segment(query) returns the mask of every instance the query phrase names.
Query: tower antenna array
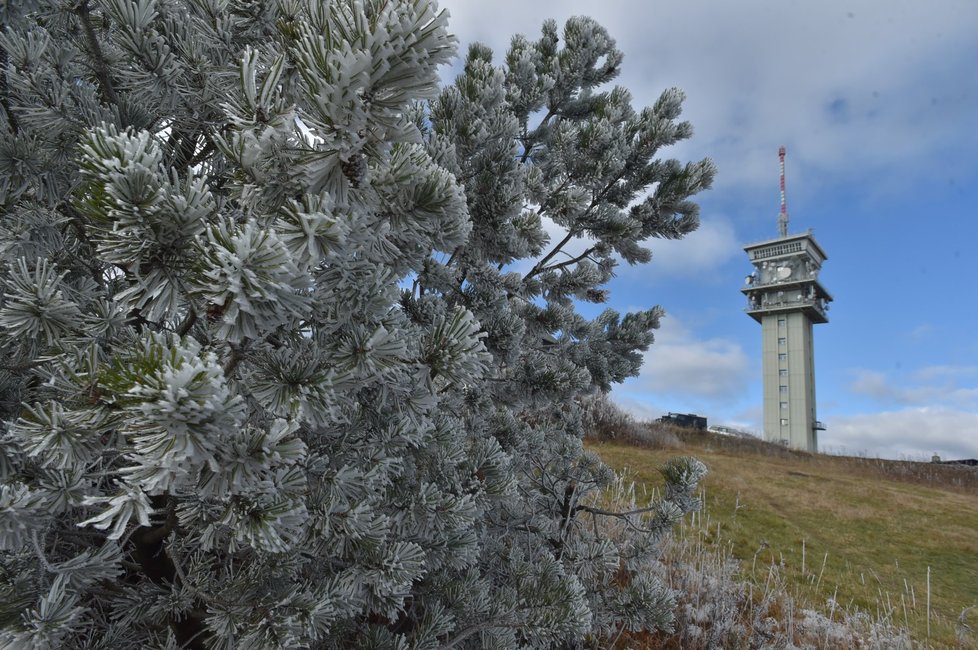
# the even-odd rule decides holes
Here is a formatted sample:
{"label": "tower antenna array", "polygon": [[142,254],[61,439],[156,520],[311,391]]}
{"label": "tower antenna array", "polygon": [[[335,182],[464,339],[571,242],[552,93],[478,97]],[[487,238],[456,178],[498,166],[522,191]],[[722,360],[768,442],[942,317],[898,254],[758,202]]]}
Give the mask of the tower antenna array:
{"label": "tower antenna array", "polygon": [[788,232],[788,214],[786,206],[785,183],[785,158],[786,150],[783,144],[779,149],[780,175],[780,211],[778,219],[779,235],[783,238],[787,236]]}

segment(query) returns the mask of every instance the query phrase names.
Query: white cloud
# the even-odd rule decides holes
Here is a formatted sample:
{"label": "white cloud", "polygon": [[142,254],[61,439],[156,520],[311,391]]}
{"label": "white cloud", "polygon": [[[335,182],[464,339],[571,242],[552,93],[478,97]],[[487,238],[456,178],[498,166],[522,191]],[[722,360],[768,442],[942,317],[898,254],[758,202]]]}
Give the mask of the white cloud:
{"label": "white cloud", "polygon": [[909,335],[911,339],[918,340],[929,337],[933,333],[934,329],[933,325],[925,323],[917,326],[911,330]]}
{"label": "white cloud", "polygon": [[926,367],[910,372],[908,377],[904,378],[893,377],[882,372],[870,370],[858,370],[854,371],[856,377],[849,387],[853,393],[870,397],[884,405],[919,406],[937,407],[942,406],[963,409],[978,410],[978,386],[973,384],[978,376],[978,368],[971,366],[959,366],[941,365]]}
{"label": "white cloud", "polygon": [[616,392],[613,398],[614,403],[640,421],[645,422],[655,420],[667,411],[646,401],[625,395],[621,395]]}
{"label": "white cloud", "polygon": [[[620,261],[616,271],[618,276],[640,284],[647,284],[666,277],[714,280],[718,278],[717,270],[732,258],[741,253],[741,246],[729,219],[721,215],[715,215],[703,220],[697,230],[680,240],[651,239],[645,240],[644,245],[650,248],[653,254],[651,263],[647,265],[630,265]],[[586,237],[576,237],[569,241],[552,261],[556,262],[576,257],[594,244],[594,240]],[[566,236],[567,230],[544,215],[541,225],[551,240],[544,250],[548,251]],[[524,273],[530,269],[536,260],[522,260],[506,270]]]}
{"label": "white cloud", "polygon": [[[492,3],[442,0],[453,16],[449,26],[467,43],[477,39],[490,43],[500,56],[515,31],[536,37],[543,19],[553,17],[560,25],[572,14],[590,15],[607,28],[625,54],[621,83],[632,90],[638,105],[650,105],[664,88],[678,85],[688,93],[684,116],[697,128],[694,139],[668,152],[682,159],[711,155],[719,164],[718,188],[776,186],[776,147],[783,143],[789,147],[789,208],[792,195],[807,197],[819,193],[818,184],[832,174],[872,178],[883,192],[887,183],[905,184],[905,177],[884,172],[909,160],[947,155],[950,146],[964,152],[977,143],[978,129],[961,130],[962,119],[974,124],[978,84],[970,65],[978,46],[973,36],[978,29],[978,6],[971,0],[932,2],[867,0],[856,5],[835,1],[799,3],[747,0],[724,2],[649,3],[637,0],[594,4],[580,0],[498,0]],[[948,173],[934,164],[932,173]]]}
{"label": "white cloud", "polygon": [[849,454],[865,454],[872,457],[921,460],[928,459],[935,453],[946,459],[978,458],[978,413],[939,407],[918,407],[878,413],[832,417],[827,431],[820,433],[820,449]]}
{"label": "white cloud", "polygon": [[[546,232],[550,239],[548,247],[545,247],[545,251],[563,240],[568,235],[568,229],[558,224],[548,217],[543,215],[541,222],[544,231]],[[583,253],[586,249],[594,244],[595,240],[585,237],[574,237],[562,248],[559,254],[561,258],[573,258]],[[559,258],[553,261],[560,261]]]}
{"label": "white cloud", "polygon": [[[505,272],[516,272],[524,275],[530,271],[536,263],[554,247],[565,238],[569,231],[546,216],[542,216],[541,221],[542,228],[547,235],[549,239],[540,256],[520,259],[505,268]],[[593,245],[595,240],[584,237],[574,237],[564,245],[558,253],[547,264],[551,264],[576,257],[581,254],[589,247]]]}
{"label": "white cloud", "polygon": [[739,343],[720,337],[700,339],[688,328],[673,317],[666,317],[656,335],[656,341],[645,354],[644,362],[640,376],[629,382],[624,392],[633,394],[640,392],[654,398],[661,396],[678,396],[686,400],[694,399],[730,400],[742,394],[750,381],[750,363]]}
{"label": "white cloud", "polygon": [[732,258],[742,252],[731,222],[724,216],[713,216],[703,220],[698,229],[681,240],[649,239],[645,243],[654,252],[650,267],[627,267],[635,274],[647,278],[662,274],[687,278],[694,277],[715,277],[715,271]]}
{"label": "white cloud", "polygon": [[855,370],[855,379],[849,387],[853,393],[871,398],[887,409],[882,412],[828,417],[828,430],[820,436],[820,448],[891,458],[929,459],[933,452],[947,458],[978,458],[978,386],[973,385],[978,375],[978,368],[972,366],[932,365],[895,375],[873,370]]}
{"label": "white cloud", "polygon": [[722,422],[717,423],[732,427],[741,431],[749,433],[759,438],[763,438],[763,408],[761,404],[757,404],[748,408],[733,413]]}
{"label": "white cloud", "polygon": [[[978,4],[972,0],[913,1],[887,0],[800,2],[692,0],[659,4],[638,0],[595,3],[582,0],[497,0],[491,3],[440,0],[454,14],[449,27],[467,44],[479,39],[494,48],[499,63],[512,34],[520,32],[536,39],[542,20],[553,17],[561,25],[570,15],[590,15],[607,28],[626,56],[618,83],[632,90],[636,107],[650,105],[666,87],[679,86],[687,92],[683,116],[696,128],[694,137],[662,153],[684,161],[710,155],[720,170],[707,204],[721,204],[730,216],[754,215],[769,222],[773,237],[777,205],[777,146],[788,146],[788,207],[800,216],[817,200],[837,198],[833,186],[861,184],[849,220],[879,196],[915,197],[936,178],[952,187],[975,167],[961,156],[978,148],[978,78],[972,71],[978,53]],[[830,428],[821,438],[828,444],[892,456],[915,453],[978,456],[963,440],[978,439],[978,374],[964,367],[933,367],[882,373],[873,368],[856,372],[843,412],[853,413],[850,402],[871,400],[882,413],[825,417]],[[634,412],[667,403],[671,410],[691,408],[724,414],[756,379],[738,342],[722,336],[707,339],[671,317],[665,320],[640,376],[615,391],[616,398],[635,401]],[[702,228],[683,242],[653,242],[653,263],[639,270],[622,265],[618,276],[641,288],[660,275],[685,280],[704,277],[741,252],[735,230],[746,234],[756,223],[732,222],[705,211]],[[934,324],[906,323],[896,339],[924,341],[937,336]],[[762,197],[770,196],[768,214],[756,212]]]}
{"label": "white cloud", "polygon": [[891,386],[885,373],[867,370],[855,370],[856,378],[850,385],[850,390],[855,393],[872,397],[879,400],[890,401],[898,399],[897,392],[893,386]]}
{"label": "white cloud", "polygon": [[978,377],[978,367],[972,366],[935,365],[924,367],[914,372],[915,377],[922,381],[930,381],[942,379],[947,380],[951,379],[970,378]]}

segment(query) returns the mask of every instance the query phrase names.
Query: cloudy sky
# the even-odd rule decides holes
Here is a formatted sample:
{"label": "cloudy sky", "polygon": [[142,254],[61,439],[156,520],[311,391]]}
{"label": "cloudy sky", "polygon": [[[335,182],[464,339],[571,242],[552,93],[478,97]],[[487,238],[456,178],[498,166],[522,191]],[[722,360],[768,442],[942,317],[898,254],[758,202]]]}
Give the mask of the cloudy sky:
{"label": "cloudy sky", "polygon": [[613,391],[617,402],[645,418],[673,410],[707,415],[711,422],[761,431],[760,326],[743,312],[742,279],[751,270],[742,246],[777,236],[779,144],[787,147],[787,197],[792,233],[811,228],[829,257],[819,278],[834,297],[829,323],[815,327],[818,416],[829,428],[820,434],[821,450],[893,458],[978,457],[978,135],[978,3],[973,0],[866,0],[805,2],[781,0],[609,0],[585,2],[574,0],[441,0],[464,50],[472,40],[487,43],[501,56],[514,32],[536,37],[544,19],[589,14],[607,28],[626,56],[619,83],[631,89],[637,106],[651,105],[663,89],[677,85],[688,94],[683,117],[694,124],[695,137],[665,153],[685,161],[710,156],[720,170],[713,189],[700,197],[702,225],[695,234],[680,242],[653,242],[653,263],[643,268],[622,268],[612,287],[612,307],[625,310],[661,304],[669,314],[647,356],[643,374]]}

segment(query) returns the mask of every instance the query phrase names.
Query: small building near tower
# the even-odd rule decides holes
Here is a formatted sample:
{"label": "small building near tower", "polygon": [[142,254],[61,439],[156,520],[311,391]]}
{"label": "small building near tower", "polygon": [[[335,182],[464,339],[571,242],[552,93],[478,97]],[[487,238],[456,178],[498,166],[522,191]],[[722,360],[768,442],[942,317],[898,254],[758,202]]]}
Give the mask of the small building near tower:
{"label": "small building near tower", "polygon": [[818,447],[817,431],[825,429],[817,417],[816,403],[813,324],[828,322],[827,311],[832,298],[818,280],[818,274],[827,256],[810,231],[798,234],[788,234],[788,217],[784,195],[784,146],[779,151],[781,166],[781,212],[778,219],[779,238],[748,245],[744,248],[754,269],[746,278],[742,290],[748,301],[746,313],[762,325],[763,413],[764,439],[797,449],[815,452]]}
{"label": "small building near tower", "polygon": [[657,419],[656,422],[686,428],[691,428],[699,430],[707,430],[707,418],[694,414],[689,414],[673,413],[671,412],[666,415],[664,415]]}

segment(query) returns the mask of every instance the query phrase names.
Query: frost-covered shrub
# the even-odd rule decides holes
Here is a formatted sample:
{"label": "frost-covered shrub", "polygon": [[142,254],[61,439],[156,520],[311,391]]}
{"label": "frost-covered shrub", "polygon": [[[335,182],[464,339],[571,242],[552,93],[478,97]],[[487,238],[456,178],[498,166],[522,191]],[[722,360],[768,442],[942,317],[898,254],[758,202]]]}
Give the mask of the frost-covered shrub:
{"label": "frost-covered shrub", "polygon": [[683,94],[668,89],[653,106],[635,111],[627,90],[610,86],[623,59],[606,30],[585,17],[546,26],[537,41],[517,36],[500,66],[484,46],[472,46],[456,82],[440,90],[436,72],[456,54],[445,16],[429,1],[44,0],[4,4],[0,64],[0,642],[11,647],[329,648],[540,647],[602,643],[622,633],[669,626],[672,596],[649,571],[659,539],[690,508],[703,467],[688,458],[670,465],[664,498],[628,514],[601,506],[600,495],[615,475],[584,447],[579,399],[636,374],[662,313],[658,308],[622,315],[608,309],[590,321],[575,311],[577,301],[604,302],[616,263],[649,261],[648,237],[680,238],[697,227],[697,210],[689,197],[711,184],[713,164],[657,159],[658,150],[691,136],[690,124],[678,120]]}
{"label": "frost-covered shrub", "polygon": [[599,441],[612,441],[639,446],[657,448],[674,448],[680,446],[680,442],[670,425],[658,423],[640,423],[630,414],[617,405],[605,393],[599,392],[580,399],[580,405],[582,412],[582,425],[588,438]]}
{"label": "frost-covered shrub", "polygon": [[754,581],[742,571],[741,565],[731,554],[731,547],[720,539],[707,539],[712,533],[699,525],[684,527],[680,534],[670,536],[664,541],[660,560],[653,565],[655,574],[672,589],[675,596],[674,629],[643,637],[634,647],[690,649],[733,648],[829,649],[847,648],[910,649],[913,645],[906,629],[895,624],[891,619],[854,608],[841,608],[829,598],[822,609],[802,607],[790,590],[778,564],[768,566],[764,581]]}
{"label": "frost-covered shrub", "polygon": [[582,424],[588,437],[600,440],[625,440],[637,426],[635,419],[629,414],[616,405],[606,394],[600,392],[585,397],[580,401],[582,412]]}

